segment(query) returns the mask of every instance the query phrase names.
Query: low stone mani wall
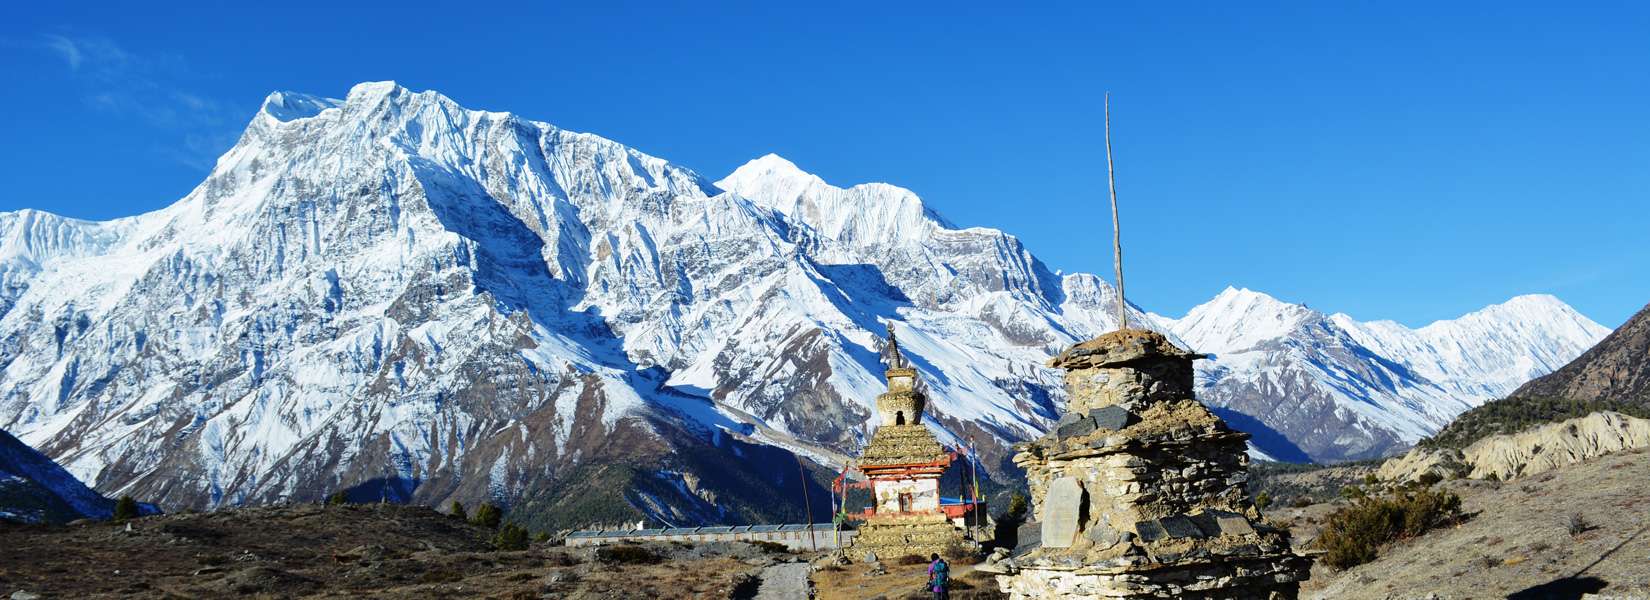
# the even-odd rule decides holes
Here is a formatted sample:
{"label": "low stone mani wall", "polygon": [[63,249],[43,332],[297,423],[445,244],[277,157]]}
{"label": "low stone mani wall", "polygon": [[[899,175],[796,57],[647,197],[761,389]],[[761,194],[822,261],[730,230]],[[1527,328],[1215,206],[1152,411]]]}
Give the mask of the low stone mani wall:
{"label": "low stone mani wall", "polygon": [[564,542],[568,546],[584,546],[623,543],[654,542],[707,543],[716,542],[760,541],[782,544],[793,550],[805,551],[814,549],[827,550],[850,545],[859,532],[847,529],[837,532],[831,523],[731,526],[709,526],[705,527],[591,531],[579,531],[569,534]]}

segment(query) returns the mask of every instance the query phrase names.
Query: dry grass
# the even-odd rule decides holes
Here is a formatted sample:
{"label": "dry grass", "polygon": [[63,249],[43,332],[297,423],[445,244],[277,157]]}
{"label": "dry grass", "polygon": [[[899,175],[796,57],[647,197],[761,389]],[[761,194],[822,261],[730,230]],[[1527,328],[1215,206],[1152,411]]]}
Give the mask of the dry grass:
{"label": "dry grass", "polygon": [[[925,591],[927,562],[916,565],[896,565],[884,563],[888,574],[877,576],[867,575],[868,565],[859,563],[838,569],[826,569],[813,574],[818,600],[863,600],[880,595],[892,600],[911,598],[927,600],[933,596]],[[995,600],[1004,598],[991,574],[975,571],[973,566],[952,564],[952,599],[957,600]]]}

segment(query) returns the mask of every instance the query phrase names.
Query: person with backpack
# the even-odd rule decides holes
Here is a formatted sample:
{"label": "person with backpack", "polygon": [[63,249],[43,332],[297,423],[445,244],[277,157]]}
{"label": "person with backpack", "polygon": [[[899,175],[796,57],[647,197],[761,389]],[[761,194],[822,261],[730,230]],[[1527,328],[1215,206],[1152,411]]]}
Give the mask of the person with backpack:
{"label": "person with backpack", "polygon": [[932,561],[928,570],[929,578],[929,586],[934,595],[935,600],[949,600],[949,565],[937,553],[933,553],[930,557]]}

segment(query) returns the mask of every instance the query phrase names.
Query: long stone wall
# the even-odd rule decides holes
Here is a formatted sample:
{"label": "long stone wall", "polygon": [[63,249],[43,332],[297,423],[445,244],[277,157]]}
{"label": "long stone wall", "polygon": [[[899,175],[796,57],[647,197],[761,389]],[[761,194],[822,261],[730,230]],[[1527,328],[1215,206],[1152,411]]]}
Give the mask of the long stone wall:
{"label": "long stone wall", "polygon": [[848,546],[859,532],[849,529],[837,531],[831,523],[817,523],[812,525],[802,524],[735,526],[710,526],[704,527],[590,531],[580,531],[569,534],[564,543],[569,546],[584,546],[622,543],[659,542],[705,543],[716,542],[760,541],[783,544],[793,550],[825,550]]}

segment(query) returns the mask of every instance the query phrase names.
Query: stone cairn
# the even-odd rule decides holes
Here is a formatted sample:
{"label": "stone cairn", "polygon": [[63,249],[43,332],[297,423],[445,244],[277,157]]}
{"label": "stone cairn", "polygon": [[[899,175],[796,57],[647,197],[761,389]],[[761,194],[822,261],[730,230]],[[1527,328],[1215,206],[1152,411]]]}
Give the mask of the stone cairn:
{"label": "stone cairn", "polygon": [[1001,589],[1015,599],[1050,598],[1089,599],[1183,598],[1212,599],[1297,598],[1299,583],[1309,576],[1310,560],[1291,551],[1288,531],[1264,525],[1246,490],[1247,473],[1246,434],[1233,430],[1193,397],[1193,361],[1204,356],[1180,350],[1159,333],[1125,328],[1076,345],[1050,361],[1050,366],[1064,369],[1070,405],[1053,432],[1018,447],[1013,462],[1025,469],[1041,527],[1041,547],[1013,559],[997,554],[982,569],[995,572]]}

